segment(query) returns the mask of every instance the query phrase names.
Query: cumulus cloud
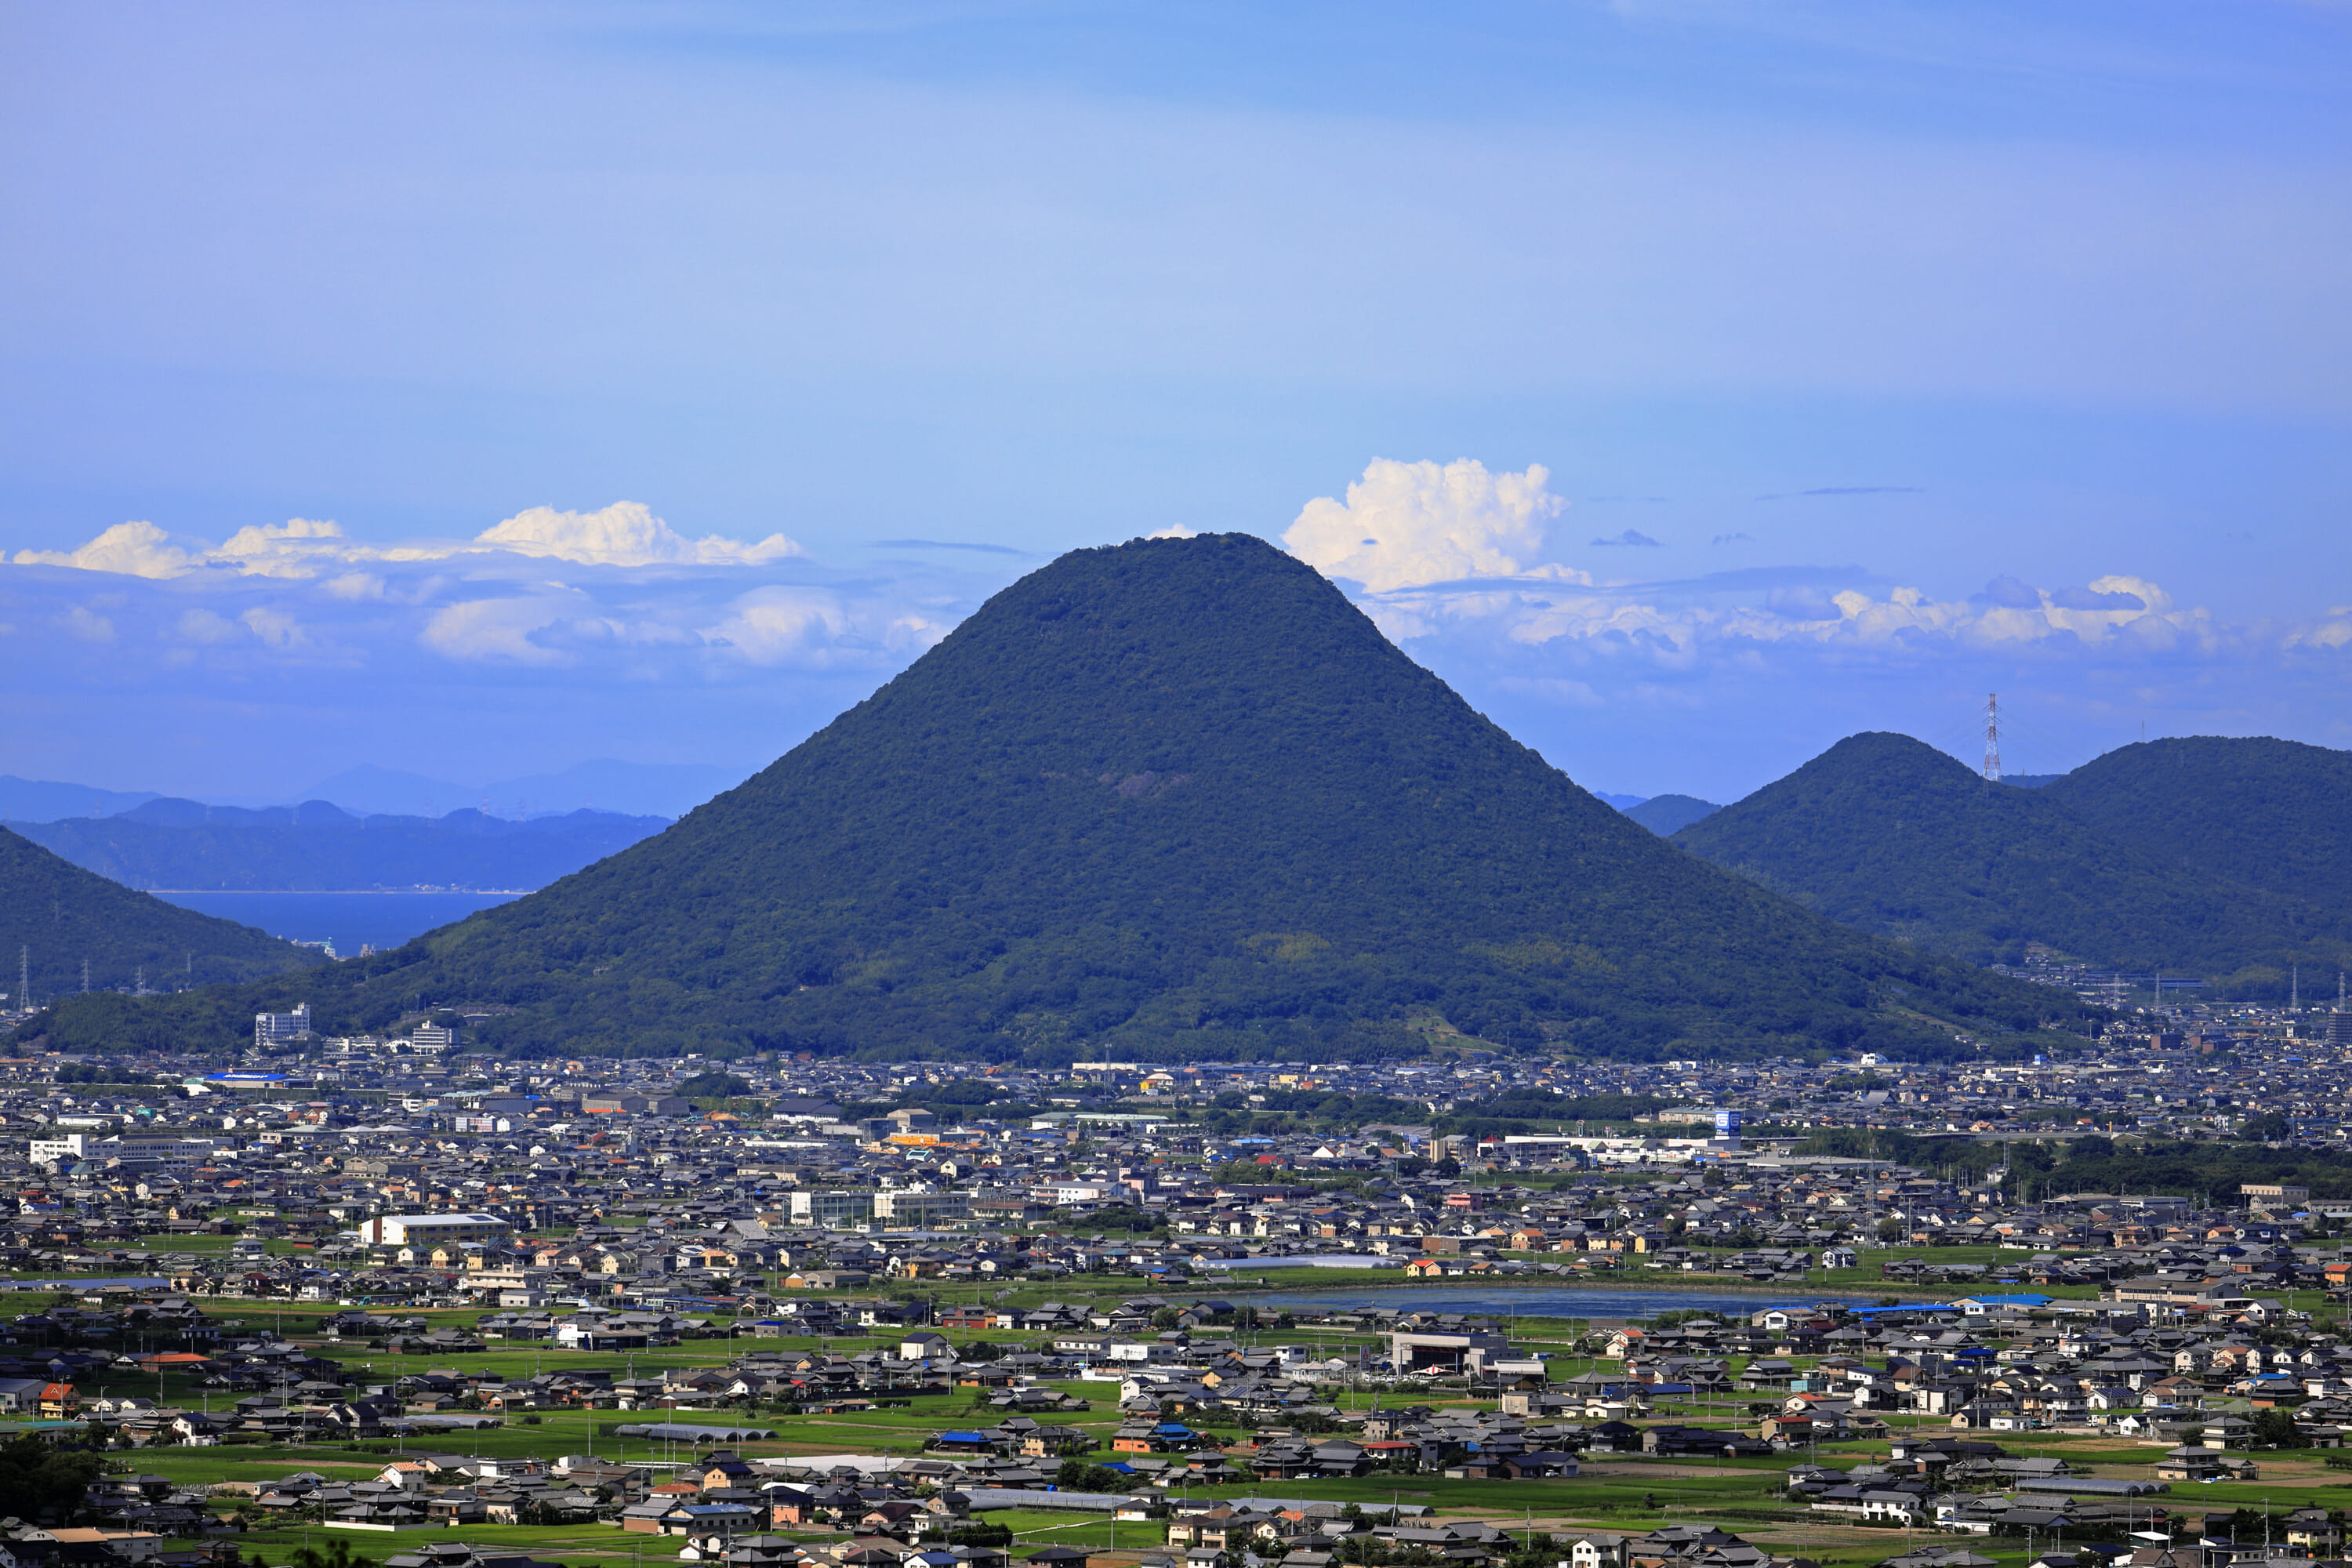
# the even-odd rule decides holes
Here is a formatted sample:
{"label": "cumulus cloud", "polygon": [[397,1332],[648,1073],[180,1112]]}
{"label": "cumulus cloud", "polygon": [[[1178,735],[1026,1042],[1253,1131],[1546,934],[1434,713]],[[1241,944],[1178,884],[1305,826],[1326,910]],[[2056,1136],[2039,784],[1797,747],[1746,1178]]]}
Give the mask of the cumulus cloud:
{"label": "cumulus cloud", "polygon": [[238,618],[262,644],[281,651],[290,651],[311,646],[311,638],[291,615],[280,609],[257,605],[243,612]]}
{"label": "cumulus cloud", "polygon": [[1663,542],[1629,527],[1617,535],[1595,538],[1590,542],[1593,546],[1612,547],[1633,547],[1664,548]]}
{"label": "cumulus cloud", "polygon": [[248,526],[241,529],[205,557],[211,563],[233,565],[242,573],[256,575],[305,578],[314,574],[320,562],[345,559],[354,547],[347,539],[341,526],[334,521],[294,518],[280,525]]}
{"label": "cumulus cloud", "polygon": [[849,633],[850,621],[835,595],[806,589],[772,588],[754,591],[737,599],[723,620],[702,630],[705,639],[715,646],[730,648],[752,664],[772,665],[807,655],[813,648]]}
{"label": "cumulus cloud", "polygon": [[351,539],[337,521],[296,518],[278,525],[247,525],[216,546],[201,540],[177,541],[150,521],[117,524],[70,552],[18,551],[16,564],[58,566],[167,580],[205,570],[300,580],[332,572],[344,597],[376,596],[378,580],[350,568],[511,554],[591,566],[635,566],[755,567],[805,554],[799,544],[779,532],[751,543],[714,534],[689,541],[643,503],[623,500],[592,512],[566,511],[545,506],[528,509],[492,525],[470,540],[425,540],[378,545]]}
{"label": "cumulus cloud", "polygon": [[2077,610],[2141,610],[2148,607],[2146,600],[2137,594],[2121,590],[2103,592],[2088,588],[2065,587],[2053,592],[2049,596],[2051,604],[2060,608]]}
{"label": "cumulus cloud", "polygon": [[234,640],[238,636],[236,623],[208,608],[198,607],[184,611],[177,618],[174,624],[179,636],[189,642],[209,646],[218,646]]}
{"label": "cumulus cloud", "polygon": [[82,605],[69,606],[59,619],[68,634],[81,641],[96,644],[109,644],[115,640],[116,629],[112,619]]}
{"label": "cumulus cloud", "polygon": [[1448,464],[1374,459],[1340,500],[1323,496],[1308,501],[1282,538],[1286,549],[1327,575],[1359,582],[1374,594],[1469,577],[1515,575],[1542,550],[1546,525],[1566,504],[1548,492],[1549,470],[1533,464],[1522,473],[1490,473],[1480,462],[1465,458]]}
{"label": "cumulus cloud", "polygon": [[561,621],[576,607],[572,601],[545,596],[474,599],[442,607],[431,616],[417,638],[424,647],[452,660],[545,667],[572,663],[572,654],[533,640],[532,635]]}
{"label": "cumulus cloud", "polygon": [[173,544],[167,532],[150,521],[139,521],[114,524],[78,549],[68,552],[19,551],[13,559],[16,564],[58,566],[152,579],[174,578],[191,569],[195,563],[189,552]]}
{"label": "cumulus cloud", "polygon": [[2276,637],[2276,646],[2326,646],[2325,630],[2316,625],[2280,637],[2268,627],[2223,627],[2206,609],[2178,607],[2162,587],[2121,574],[2099,577],[2084,588],[2045,592],[2004,576],[1966,600],[1938,600],[1916,587],[1896,586],[1884,591],[1838,580],[1754,582],[1732,574],[1696,582],[1603,584],[1559,580],[1559,587],[1439,585],[1369,596],[1367,607],[1392,637],[1412,638],[1481,629],[1517,647],[1584,647],[1604,657],[1634,656],[1681,668],[1710,658],[1737,658],[1775,647],[1908,653],[1940,647],[2103,649],[2143,653],[2217,647]]}
{"label": "cumulus cloud", "polygon": [[832,592],[780,586],[758,588],[733,600],[722,620],[698,629],[705,643],[754,666],[791,664],[826,666],[850,659],[882,658],[893,659],[919,651],[943,637],[953,623],[918,610],[867,605],[852,607]]}
{"label": "cumulus cloud", "polygon": [[2003,574],[1991,579],[1978,597],[1981,602],[2000,607],[2030,609],[2038,608],[2042,601],[2040,592],[2032,586],[2013,576]]}
{"label": "cumulus cloud", "polygon": [[751,544],[711,535],[691,542],[641,502],[621,501],[593,512],[560,511],[546,506],[529,509],[478,534],[475,544],[580,563],[637,566],[658,564],[734,565],[759,564],[803,554],[802,547],[779,532]]}

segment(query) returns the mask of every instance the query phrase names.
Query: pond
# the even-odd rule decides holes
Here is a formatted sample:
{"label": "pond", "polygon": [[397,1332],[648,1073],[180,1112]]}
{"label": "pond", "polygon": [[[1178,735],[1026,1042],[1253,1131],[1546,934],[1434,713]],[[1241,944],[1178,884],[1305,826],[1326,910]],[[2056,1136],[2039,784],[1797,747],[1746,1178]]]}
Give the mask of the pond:
{"label": "pond", "polygon": [[1433,1283],[1421,1286],[1248,1294],[1249,1304],[1330,1309],[1370,1308],[1509,1317],[1636,1319],[1675,1310],[1704,1310],[1743,1316],[1766,1308],[1832,1302],[1855,1306],[1874,1305],[1882,1297],[1820,1291],[1794,1286],[1778,1292],[1645,1289],[1478,1286]]}

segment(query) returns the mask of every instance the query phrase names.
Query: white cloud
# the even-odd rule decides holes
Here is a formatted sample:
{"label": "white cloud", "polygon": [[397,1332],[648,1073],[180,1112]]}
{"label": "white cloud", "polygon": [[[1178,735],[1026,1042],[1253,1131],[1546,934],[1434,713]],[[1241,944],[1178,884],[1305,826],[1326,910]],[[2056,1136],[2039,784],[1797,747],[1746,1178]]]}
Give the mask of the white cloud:
{"label": "white cloud", "polygon": [[[2081,588],[2038,590],[2011,578],[1996,578],[1994,592],[1958,600],[1937,600],[1917,587],[1895,587],[1881,595],[1858,586],[1790,582],[1768,589],[1742,588],[1730,581],[1598,585],[1560,575],[1553,585],[1524,577],[1517,584],[1465,588],[1405,589],[1368,596],[1366,607],[1388,634],[1402,639],[1437,636],[1449,629],[1482,628],[1520,646],[1588,647],[1606,656],[1638,656],[1665,667],[1688,668],[1706,658],[1772,646],[1858,649],[1948,647],[2165,650],[2262,639],[2262,627],[2224,627],[2204,608],[2179,608],[2162,587],[2139,577],[2111,574]],[[2315,628],[2282,638],[2281,647],[2323,644],[2326,633]]]}
{"label": "white cloud", "polygon": [[81,641],[102,644],[114,642],[116,635],[115,626],[111,619],[79,604],[69,607],[60,618],[68,633]]}
{"label": "white cloud", "polygon": [[290,651],[310,647],[312,639],[289,614],[274,608],[257,606],[244,611],[238,619],[265,645],[281,651]]}
{"label": "white cloud", "polygon": [[[117,523],[73,552],[21,551],[13,558],[17,564],[63,566],[157,579],[177,578],[205,568],[231,570],[241,575],[307,580],[337,568],[488,557],[504,553],[595,566],[639,567],[656,565],[735,567],[761,565],[806,554],[798,543],[779,533],[751,543],[713,535],[690,542],[641,502],[621,501],[591,512],[559,511],[545,506],[526,510],[488,528],[470,541],[423,540],[383,546],[352,540],[336,521],[294,518],[280,525],[247,525],[216,546],[197,539],[178,542],[150,521]],[[332,579],[334,593],[351,598],[381,596],[381,579],[347,569]]]}
{"label": "white cloud", "polygon": [[704,643],[756,667],[793,664],[811,668],[897,662],[938,642],[952,627],[953,620],[921,610],[875,601],[850,604],[828,591],[779,586],[755,589],[731,601],[722,620],[698,629]]}
{"label": "white cloud", "polygon": [[849,634],[852,623],[833,594],[801,589],[767,588],[740,596],[730,606],[730,612],[721,622],[702,630],[706,641],[730,648],[752,664],[771,665],[803,657],[819,645]]}
{"label": "white cloud", "polygon": [[338,599],[352,601],[384,598],[386,590],[384,579],[377,574],[355,571],[341,574],[329,580],[323,586],[328,593]]}
{"label": "white cloud", "polygon": [[656,564],[737,565],[758,564],[803,554],[803,547],[780,533],[750,544],[713,535],[690,542],[640,502],[620,501],[594,512],[561,511],[544,506],[529,509],[478,534],[475,544],[581,563],[638,566]]}
{"label": "white cloud", "polygon": [[542,667],[563,666],[573,662],[569,653],[531,641],[531,634],[558,624],[575,607],[572,601],[544,596],[472,600],[446,606],[432,615],[417,638],[426,648],[458,661],[506,663]]}
{"label": "white cloud", "polygon": [[205,557],[210,563],[233,565],[245,574],[299,578],[314,576],[320,563],[346,559],[355,548],[336,521],[295,518],[279,526],[245,526]]}
{"label": "white cloud", "polygon": [[1514,576],[1543,549],[1545,523],[1560,513],[1565,502],[1547,492],[1549,472],[1536,464],[1521,473],[1491,474],[1477,461],[1465,458],[1448,464],[1374,459],[1340,501],[1324,496],[1309,501],[1282,538],[1293,554],[1328,575],[1353,580],[1376,593],[1474,576]]}
{"label": "white cloud", "polygon": [[184,611],[174,623],[179,635],[187,641],[214,647],[233,640],[237,635],[236,623],[210,609],[199,607]]}
{"label": "white cloud", "polygon": [[154,579],[175,577],[193,568],[194,563],[188,552],[172,544],[166,532],[150,521],[135,521],[113,525],[78,549],[68,552],[18,551],[13,561],[18,565],[51,565]]}

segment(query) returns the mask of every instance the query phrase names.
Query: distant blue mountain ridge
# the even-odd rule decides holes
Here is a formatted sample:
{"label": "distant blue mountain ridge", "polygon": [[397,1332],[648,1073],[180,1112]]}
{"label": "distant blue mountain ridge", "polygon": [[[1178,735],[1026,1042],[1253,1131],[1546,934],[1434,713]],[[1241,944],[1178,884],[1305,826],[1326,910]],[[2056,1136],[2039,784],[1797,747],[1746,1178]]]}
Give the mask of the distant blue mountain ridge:
{"label": "distant blue mountain ridge", "polygon": [[[559,770],[472,785],[371,764],[346,769],[290,797],[216,796],[212,808],[306,811],[329,802],[351,817],[386,816],[438,818],[469,807],[478,815],[511,819],[567,815],[584,809],[625,816],[676,818],[748,776],[749,770],[698,763],[645,763],[599,758]],[[110,790],[71,782],[29,780],[0,774],[0,820],[30,824],[121,816],[164,797],[163,792]]]}

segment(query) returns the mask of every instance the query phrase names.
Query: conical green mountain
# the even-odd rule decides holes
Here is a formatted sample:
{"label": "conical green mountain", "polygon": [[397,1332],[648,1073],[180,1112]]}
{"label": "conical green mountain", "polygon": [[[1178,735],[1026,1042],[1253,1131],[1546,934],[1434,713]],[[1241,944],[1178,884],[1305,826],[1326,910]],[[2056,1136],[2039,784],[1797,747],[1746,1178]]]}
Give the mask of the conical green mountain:
{"label": "conical green mountain", "polygon": [[[513,1051],[777,1049],[1048,1058],[1071,1050],[1171,1058],[1328,1051],[1414,1051],[1454,1030],[1508,1047],[1544,1043],[1641,1057],[1865,1046],[1948,1052],[1952,1032],[1922,1014],[2015,1025],[2074,1011],[2055,996],[1852,933],[1676,849],[1576,786],[1405,657],[1317,573],[1253,537],[1228,535],[1134,542],[1068,554],[1003,591],[900,676],[760,774],[660,834],[544,889],[377,957],[338,964],[308,988],[328,1026],[373,1025],[416,1003],[513,1008],[482,1026],[486,1043]],[[292,991],[283,987],[222,1001],[218,1027]]]}
{"label": "conical green mountain", "polygon": [[2026,942],[2042,942],[2093,963],[2223,976],[2252,964],[2335,960],[2347,951],[2338,923],[2299,900],[2235,882],[2150,854],[2074,816],[2055,784],[2031,791],[1990,784],[1951,757],[1907,736],[1868,732],[1847,738],[1790,774],[1675,834],[1674,841],[1698,856],[1773,888],[1845,924],[1980,962],[2021,958]]}
{"label": "conical green mountain", "polygon": [[13,994],[27,964],[34,998],[42,1002],[83,990],[85,960],[89,988],[131,987],[142,979],[154,989],[246,980],[297,970],[321,962],[318,954],[250,927],[177,907],[81,868],[13,832],[0,828],[0,989]]}
{"label": "conical green mountain", "polygon": [[2085,823],[2159,859],[2210,875],[2296,897],[2338,914],[2352,912],[2352,752],[2271,738],[2189,737],[2123,746],[2046,784],[2044,793]]}

